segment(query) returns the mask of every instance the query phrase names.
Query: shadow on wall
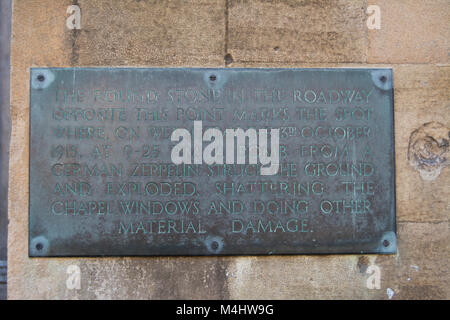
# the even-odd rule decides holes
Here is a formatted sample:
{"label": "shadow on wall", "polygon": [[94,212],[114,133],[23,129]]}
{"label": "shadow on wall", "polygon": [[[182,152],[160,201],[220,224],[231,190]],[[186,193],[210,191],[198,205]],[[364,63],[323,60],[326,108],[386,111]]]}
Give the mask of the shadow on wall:
{"label": "shadow on wall", "polygon": [[9,84],[10,62],[10,45],[11,23],[11,0],[2,0],[0,3],[0,300],[6,299],[7,265],[7,230],[8,220],[7,215],[8,199],[7,195],[8,189],[8,170],[9,152],[10,130],[9,101]]}

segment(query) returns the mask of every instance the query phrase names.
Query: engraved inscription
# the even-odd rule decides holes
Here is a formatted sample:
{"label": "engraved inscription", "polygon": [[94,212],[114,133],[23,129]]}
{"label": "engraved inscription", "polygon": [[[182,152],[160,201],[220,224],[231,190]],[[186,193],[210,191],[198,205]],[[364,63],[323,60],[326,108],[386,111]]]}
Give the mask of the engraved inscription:
{"label": "engraved inscription", "polygon": [[35,68],[31,70],[30,131],[30,256],[163,255],[267,254],[288,253],[392,253],[396,251],[395,222],[392,73],[389,69],[222,69]]}

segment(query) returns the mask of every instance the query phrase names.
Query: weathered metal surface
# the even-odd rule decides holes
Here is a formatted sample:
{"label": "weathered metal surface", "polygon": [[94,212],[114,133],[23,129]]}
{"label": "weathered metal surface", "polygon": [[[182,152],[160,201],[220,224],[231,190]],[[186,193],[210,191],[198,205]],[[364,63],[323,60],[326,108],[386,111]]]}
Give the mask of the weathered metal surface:
{"label": "weathered metal surface", "polygon": [[[346,253],[396,253],[392,70],[388,69],[215,69],[33,68],[31,72],[30,185],[29,256],[178,255]],[[279,129],[280,158],[276,175],[260,175],[261,163],[250,164],[248,156],[252,151],[247,146],[245,164],[174,164],[170,154],[177,142],[171,142],[171,133],[178,128],[188,128],[195,142],[194,120],[201,121],[200,137],[211,127],[220,129],[225,141],[226,129]],[[210,143],[205,140],[200,148],[200,155]]]}

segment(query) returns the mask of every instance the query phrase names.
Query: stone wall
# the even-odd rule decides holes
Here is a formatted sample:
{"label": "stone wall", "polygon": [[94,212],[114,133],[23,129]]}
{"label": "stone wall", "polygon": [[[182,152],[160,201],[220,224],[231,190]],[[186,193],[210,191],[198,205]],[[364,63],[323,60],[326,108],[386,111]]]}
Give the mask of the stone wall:
{"label": "stone wall", "polygon": [[[169,1],[156,0],[13,0],[11,91],[11,111],[12,125],[9,180],[8,298],[13,299],[25,298],[50,299],[159,299],[163,298],[226,299],[390,299],[449,298],[449,255],[450,169],[445,167],[449,160],[449,118],[450,90],[449,41],[450,2],[446,0],[176,0]],[[29,67],[75,67],[79,66],[203,67],[392,67],[394,72],[398,253],[394,255],[255,256],[228,257],[71,258],[28,259],[28,185]],[[81,30],[69,30],[66,26],[67,6],[78,3],[82,14]],[[71,265],[79,265],[81,272],[81,290],[69,290],[66,285],[67,269]],[[381,29],[368,30],[366,9],[372,3],[381,8]],[[381,269],[381,289],[367,289],[367,267],[374,264]]]}

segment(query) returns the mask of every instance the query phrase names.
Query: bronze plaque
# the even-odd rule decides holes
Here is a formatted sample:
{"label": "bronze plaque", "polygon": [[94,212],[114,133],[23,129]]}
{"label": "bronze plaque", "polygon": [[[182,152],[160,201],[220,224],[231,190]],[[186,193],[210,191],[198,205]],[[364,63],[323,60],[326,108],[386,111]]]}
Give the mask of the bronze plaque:
{"label": "bronze plaque", "polygon": [[113,256],[355,253],[396,253],[393,109],[392,69],[221,69],[159,68],[32,68],[30,78],[29,256]]}

